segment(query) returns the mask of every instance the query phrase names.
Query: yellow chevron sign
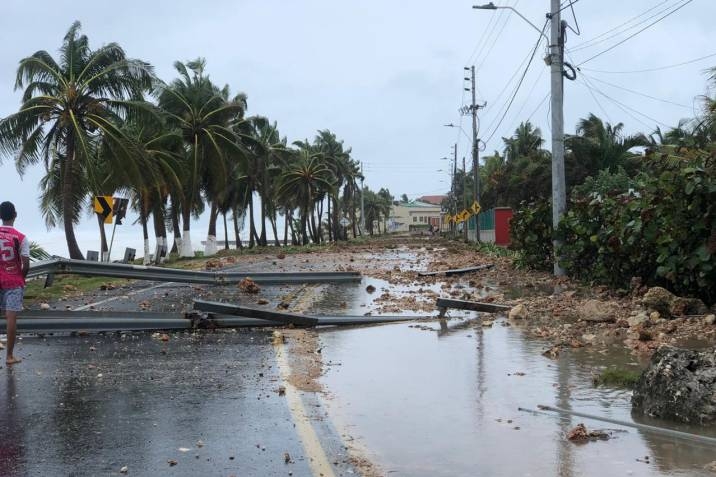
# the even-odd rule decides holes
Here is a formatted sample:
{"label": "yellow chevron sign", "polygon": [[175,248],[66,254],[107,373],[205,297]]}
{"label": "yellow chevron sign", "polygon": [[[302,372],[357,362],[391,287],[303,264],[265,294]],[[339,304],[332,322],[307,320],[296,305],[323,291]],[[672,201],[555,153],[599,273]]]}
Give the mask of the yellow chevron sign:
{"label": "yellow chevron sign", "polygon": [[481,207],[477,201],[474,201],[470,208],[472,214],[476,215],[480,213],[481,209]]}
{"label": "yellow chevron sign", "polygon": [[112,224],[112,212],[113,196],[94,196],[94,210],[97,214],[101,215],[104,219],[104,223],[108,224]]}

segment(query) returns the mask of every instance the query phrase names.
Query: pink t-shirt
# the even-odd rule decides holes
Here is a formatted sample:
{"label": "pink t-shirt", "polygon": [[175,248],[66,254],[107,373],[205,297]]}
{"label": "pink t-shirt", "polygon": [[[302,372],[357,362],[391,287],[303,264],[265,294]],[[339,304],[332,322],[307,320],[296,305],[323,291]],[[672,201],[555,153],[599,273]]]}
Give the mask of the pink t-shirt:
{"label": "pink t-shirt", "polygon": [[29,257],[29,244],[27,237],[13,227],[9,226],[0,226],[0,288],[5,289],[23,287],[25,282],[22,272],[22,261],[21,257]]}

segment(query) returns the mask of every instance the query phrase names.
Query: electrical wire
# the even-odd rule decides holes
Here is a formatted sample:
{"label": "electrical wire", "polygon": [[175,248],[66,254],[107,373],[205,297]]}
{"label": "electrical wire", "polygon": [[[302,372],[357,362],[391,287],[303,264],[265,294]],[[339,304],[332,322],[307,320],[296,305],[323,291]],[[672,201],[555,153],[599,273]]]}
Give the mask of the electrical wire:
{"label": "electrical wire", "polygon": [[[572,49],[572,51],[577,51],[589,47],[598,40],[611,33],[625,26],[638,19],[666,3],[673,1],[674,0],[664,0],[659,3],[636,15],[630,18],[624,22],[590,39],[582,42],[576,45]],[[683,0],[677,0],[678,2]]]}
{"label": "electrical wire", "polygon": [[633,70],[619,71],[600,70],[596,69],[588,68],[579,68],[582,70],[606,74],[630,74],[652,72],[675,68],[686,65],[695,63],[710,58],[715,57],[716,53],[712,53],[701,57],[679,63],[644,69]]}
{"label": "electrical wire", "polygon": [[[478,68],[476,69],[480,70],[488,58],[498,40],[504,31],[507,25],[512,17],[512,15],[507,14],[503,23],[499,31],[495,36],[491,45],[487,52],[480,62]],[[513,8],[515,8],[519,2],[519,0],[516,0],[513,5],[510,6]]]}
{"label": "electrical wire", "polygon": [[[664,103],[669,104],[680,107],[685,109],[692,110],[693,107],[678,103],[653,96],[618,85],[596,78],[592,76],[589,76],[590,80],[598,82],[612,87],[618,89],[637,95],[650,99]],[[587,76],[583,73],[582,71],[582,75]]]}
{"label": "electrical wire", "polygon": [[627,110],[631,111],[652,121],[662,126],[666,127],[670,127],[669,125],[635,109],[613,98],[597,88],[592,85],[587,86],[591,88],[597,93],[612,102],[618,106],[624,111],[636,120],[643,124],[647,127],[652,127],[627,112]]}
{"label": "electrical wire", "polygon": [[687,0],[677,7],[648,25],[629,36],[615,44],[604,50],[590,57],[586,60],[582,61],[578,66],[585,64],[594,59],[608,52],[621,45],[630,39],[633,38],[644,31],[668,17],[672,15],[687,5],[693,2],[693,0]]}
{"label": "electrical wire", "polygon": [[536,53],[543,38],[544,31],[549,21],[547,20],[544,25],[536,43],[533,49],[526,67],[517,85],[509,102],[496,127],[492,131],[489,136],[484,142],[487,144],[499,129],[515,99],[522,85]]}
{"label": "electrical wire", "polygon": [[547,93],[539,103],[532,113],[528,116],[527,121],[530,121],[532,118],[542,106],[545,102],[551,95],[551,92],[548,91]]}

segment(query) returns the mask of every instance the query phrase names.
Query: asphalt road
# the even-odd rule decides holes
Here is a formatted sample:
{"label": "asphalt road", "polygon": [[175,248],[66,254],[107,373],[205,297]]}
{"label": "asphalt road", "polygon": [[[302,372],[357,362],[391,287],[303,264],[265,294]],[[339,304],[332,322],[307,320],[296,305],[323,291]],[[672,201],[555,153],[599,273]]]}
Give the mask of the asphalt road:
{"label": "asphalt road", "polygon": [[[97,475],[119,475],[125,465],[128,475],[265,475],[322,476],[354,474],[342,442],[314,393],[301,393],[284,380],[289,365],[282,347],[272,343],[271,331],[245,330],[169,334],[167,342],[153,333],[116,333],[69,336],[24,337],[17,348],[24,362],[0,373],[0,476]],[[135,282],[113,290],[98,291],[85,297],[51,304],[54,309],[85,309],[127,311],[176,311],[190,308],[192,298],[256,301],[236,288]],[[276,302],[297,287],[264,287],[261,297]]]}

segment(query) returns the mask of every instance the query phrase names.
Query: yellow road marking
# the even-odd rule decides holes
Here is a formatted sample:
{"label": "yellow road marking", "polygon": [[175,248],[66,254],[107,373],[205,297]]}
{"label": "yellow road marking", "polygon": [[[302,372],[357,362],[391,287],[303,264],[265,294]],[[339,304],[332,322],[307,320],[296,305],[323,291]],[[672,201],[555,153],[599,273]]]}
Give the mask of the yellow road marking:
{"label": "yellow road marking", "polygon": [[308,417],[299,392],[288,380],[290,373],[290,366],[287,359],[285,347],[281,339],[275,339],[274,344],[277,362],[283,386],[285,387],[285,396],[297,432],[301,441],[312,472],[315,477],[335,477],[335,474],[317,435]]}

